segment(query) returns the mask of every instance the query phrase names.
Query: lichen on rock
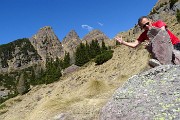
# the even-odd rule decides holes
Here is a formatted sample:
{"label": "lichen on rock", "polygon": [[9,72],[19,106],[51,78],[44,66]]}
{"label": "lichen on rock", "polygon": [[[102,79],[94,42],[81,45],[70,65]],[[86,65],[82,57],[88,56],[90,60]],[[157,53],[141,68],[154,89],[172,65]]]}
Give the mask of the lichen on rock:
{"label": "lichen on rock", "polygon": [[180,66],[167,65],[163,65],[152,69],[151,69],[143,73],[138,74],[130,78],[123,86],[116,90],[116,91],[112,98],[102,109],[100,117],[101,120],[117,120],[122,119],[131,120],[158,119],[162,118],[165,119],[180,119],[180,114],[179,110],[180,108],[180,100],[179,102],[180,94]]}

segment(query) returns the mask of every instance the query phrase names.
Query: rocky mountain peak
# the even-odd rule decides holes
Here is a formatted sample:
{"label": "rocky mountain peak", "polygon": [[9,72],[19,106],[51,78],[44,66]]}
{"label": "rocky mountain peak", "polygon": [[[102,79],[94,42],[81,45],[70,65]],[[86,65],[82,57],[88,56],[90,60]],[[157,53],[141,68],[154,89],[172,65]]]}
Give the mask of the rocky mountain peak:
{"label": "rocky mountain peak", "polygon": [[41,28],[39,29],[41,30],[52,30],[52,27],[50,26],[45,26]]}
{"label": "rocky mountain peak", "polygon": [[64,51],[69,52],[70,56],[72,60],[72,64],[74,61],[73,55],[75,52],[77,47],[81,42],[81,41],[78,35],[75,30],[71,30],[65,37],[62,42],[63,47]]}
{"label": "rocky mountain peak", "polygon": [[47,26],[46,26],[42,28],[37,32],[38,33],[31,37],[30,40],[32,44],[44,61],[46,61],[46,58],[51,58],[55,59],[57,57],[61,58],[64,54],[62,47],[62,45],[60,41],[56,35],[55,34],[52,28],[53,27]]}
{"label": "rocky mountain peak", "polygon": [[106,45],[107,44],[108,45],[109,44],[109,40],[110,40],[102,31],[98,30],[93,30],[87,34],[82,40],[84,42],[88,41],[86,42],[91,43],[92,40],[98,40],[98,41],[101,45],[103,39]]}
{"label": "rocky mountain peak", "polygon": [[75,42],[80,43],[81,41],[78,35],[75,30],[71,30],[65,37],[62,42],[62,44],[66,44],[70,42],[71,44],[71,42]]}

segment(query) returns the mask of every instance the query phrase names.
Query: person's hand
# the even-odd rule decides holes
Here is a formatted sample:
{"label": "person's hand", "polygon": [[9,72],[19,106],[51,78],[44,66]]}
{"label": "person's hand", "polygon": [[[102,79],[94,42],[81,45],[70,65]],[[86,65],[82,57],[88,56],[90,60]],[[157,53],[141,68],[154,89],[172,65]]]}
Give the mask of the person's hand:
{"label": "person's hand", "polygon": [[148,41],[146,41],[142,44],[145,46],[149,46],[150,44],[150,42]]}
{"label": "person's hand", "polygon": [[118,36],[114,38],[121,44],[123,43],[122,37],[123,36],[119,37]]}

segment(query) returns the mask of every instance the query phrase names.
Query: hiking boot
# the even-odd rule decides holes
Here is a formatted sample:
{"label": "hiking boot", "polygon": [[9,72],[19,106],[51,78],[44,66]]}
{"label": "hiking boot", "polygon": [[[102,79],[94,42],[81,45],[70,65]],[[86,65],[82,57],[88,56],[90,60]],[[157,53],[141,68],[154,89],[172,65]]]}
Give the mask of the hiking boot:
{"label": "hiking boot", "polygon": [[158,60],[154,59],[150,59],[149,61],[149,65],[152,67],[160,66],[161,64]]}

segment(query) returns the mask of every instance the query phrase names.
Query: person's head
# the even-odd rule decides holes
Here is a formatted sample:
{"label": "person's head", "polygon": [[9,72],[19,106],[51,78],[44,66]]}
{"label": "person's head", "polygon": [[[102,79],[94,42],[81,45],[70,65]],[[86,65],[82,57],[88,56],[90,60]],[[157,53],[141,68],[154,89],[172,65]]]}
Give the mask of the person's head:
{"label": "person's head", "polygon": [[152,26],[152,24],[148,17],[144,16],[140,17],[138,20],[138,25],[142,28],[140,29],[149,30]]}

